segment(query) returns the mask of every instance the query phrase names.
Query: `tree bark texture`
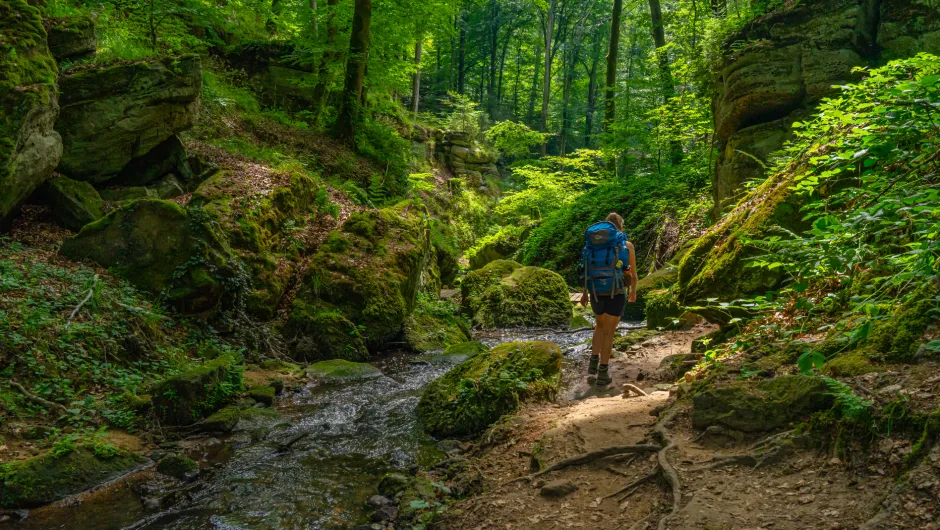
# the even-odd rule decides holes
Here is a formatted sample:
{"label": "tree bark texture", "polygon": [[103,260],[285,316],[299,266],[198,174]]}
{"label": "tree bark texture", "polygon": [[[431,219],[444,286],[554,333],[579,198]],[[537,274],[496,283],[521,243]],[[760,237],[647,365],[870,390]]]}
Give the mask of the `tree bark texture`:
{"label": "tree bark texture", "polygon": [[356,123],[360,117],[364,84],[367,67],[370,43],[370,32],[372,4],[372,0],[355,0],[352,28],[350,39],[349,53],[347,60],[342,106],[335,128],[335,135],[342,139],[350,139],[354,136]]}

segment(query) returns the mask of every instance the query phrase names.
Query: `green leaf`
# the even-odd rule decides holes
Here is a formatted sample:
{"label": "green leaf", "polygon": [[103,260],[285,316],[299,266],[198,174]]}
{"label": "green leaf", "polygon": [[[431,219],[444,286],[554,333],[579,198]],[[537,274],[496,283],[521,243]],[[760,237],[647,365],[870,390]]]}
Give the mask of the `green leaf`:
{"label": "green leaf", "polygon": [[426,501],[422,500],[412,500],[409,505],[411,509],[424,509],[429,507],[430,505]]}
{"label": "green leaf", "polygon": [[920,85],[928,87],[937,84],[940,80],[940,75],[931,75],[925,77],[920,80]]}
{"label": "green leaf", "polygon": [[935,353],[940,353],[940,340],[935,340],[928,342],[925,346],[927,350],[932,352]]}

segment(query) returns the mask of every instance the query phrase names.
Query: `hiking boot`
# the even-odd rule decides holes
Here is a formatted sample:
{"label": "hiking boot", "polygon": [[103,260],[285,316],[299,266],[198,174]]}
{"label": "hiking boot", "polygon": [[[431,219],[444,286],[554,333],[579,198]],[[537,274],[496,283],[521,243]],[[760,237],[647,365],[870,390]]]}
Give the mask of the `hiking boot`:
{"label": "hiking boot", "polygon": [[612,382],[612,378],[609,376],[608,365],[599,365],[598,373],[595,380],[595,384],[598,386],[607,386]]}
{"label": "hiking boot", "polygon": [[589,361],[588,372],[589,375],[595,375],[598,373],[599,357],[597,356],[591,356]]}

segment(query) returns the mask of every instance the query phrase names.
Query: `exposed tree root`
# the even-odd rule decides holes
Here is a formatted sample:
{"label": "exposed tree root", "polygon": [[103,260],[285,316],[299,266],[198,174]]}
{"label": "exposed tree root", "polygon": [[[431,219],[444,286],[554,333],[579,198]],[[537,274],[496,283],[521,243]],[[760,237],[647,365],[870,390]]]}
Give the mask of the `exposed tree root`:
{"label": "exposed tree root", "polygon": [[536,473],[519,477],[510,481],[507,485],[515,482],[531,480],[549,473],[573,466],[581,465],[592,462],[599,459],[611,456],[632,453],[655,452],[661,450],[659,445],[636,445],[614,446],[608,447],[595,451],[580,454],[563,460],[543,470]]}
{"label": "exposed tree root", "polygon": [[28,391],[19,383],[13,380],[9,381],[10,386],[14,388],[22,394],[26,400],[57,412],[63,415],[68,415],[68,410],[64,406],[47,400],[33,394]]}
{"label": "exposed tree root", "polygon": [[619,496],[627,492],[622,499],[617,499],[621,501],[633,494],[638,487],[651,481],[656,479],[659,475],[659,469],[658,467],[645,476],[631,483],[617,491],[604,497],[605,499]]}
{"label": "exposed tree root", "polygon": [[668,521],[678,513],[681,505],[681,484],[677,473],[668,461],[667,452],[675,446],[675,441],[668,434],[666,430],[666,424],[670,423],[677,413],[677,409],[673,408],[673,410],[666,414],[656,425],[653,430],[654,437],[658,439],[662,448],[657,454],[657,462],[660,470],[667,483],[670,485],[673,493],[673,503],[670,513],[661,518],[658,525],[658,530],[664,530]]}
{"label": "exposed tree root", "polygon": [[625,399],[631,397],[629,392],[632,392],[639,396],[646,396],[648,395],[645,391],[632,384],[626,383],[622,385],[623,392],[622,397]]}

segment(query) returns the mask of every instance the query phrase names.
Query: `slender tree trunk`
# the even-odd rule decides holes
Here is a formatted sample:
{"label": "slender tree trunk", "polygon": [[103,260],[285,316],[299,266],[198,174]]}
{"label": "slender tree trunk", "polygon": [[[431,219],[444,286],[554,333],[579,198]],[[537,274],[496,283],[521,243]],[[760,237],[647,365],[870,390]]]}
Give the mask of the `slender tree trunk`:
{"label": "slender tree trunk", "polygon": [[504,45],[500,54],[499,70],[497,85],[496,98],[497,108],[501,105],[503,98],[503,83],[505,64],[506,56],[515,30],[511,28],[508,34]]}
{"label": "slender tree trunk", "polygon": [[516,57],[515,74],[513,90],[512,111],[512,116],[518,119],[518,92],[521,73],[521,52],[522,44],[520,40],[517,44]]}
{"label": "slender tree trunk", "polygon": [[496,82],[498,63],[497,64],[498,42],[498,37],[500,25],[499,14],[499,1],[492,0],[490,14],[489,57],[489,75],[487,87],[487,108],[490,118],[494,117],[496,109]]}
{"label": "slender tree trunk", "polygon": [[460,95],[465,93],[465,87],[466,69],[465,65],[466,55],[466,29],[462,14],[461,14],[459,22],[458,63],[457,74],[458,79],[457,86],[457,91]]}
{"label": "slender tree trunk", "polygon": [[351,139],[355,135],[356,123],[360,116],[364,84],[367,68],[370,43],[370,31],[372,4],[371,0],[355,0],[349,51],[347,62],[342,104],[335,128],[335,136],[344,139]]}
{"label": "slender tree trunk", "polygon": [[329,65],[336,60],[338,55],[335,49],[338,32],[338,28],[335,10],[340,0],[328,0],[327,4],[328,8],[328,20],[327,35],[325,43],[325,49],[320,59],[317,69],[317,81],[312,94],[313,103],[311,111],[313,115],[312,120],[314,126],[318,125],[322,113],[322,109],[325,103],[327,91],[332,81]]}
{"label": "slender tree trunk", "polygon": [[[544,38],[544,71],[540,127],[540,131],[547,132],[550,94],[551,87],[552,49],[552,43],[555,19],[555,11],[557,4],[557,0],[549,0],[549,4],[543,26]],[[543,142],[541,151],[545,156],[547,148],[547,142]]]}
{"label": "slender tree trunk", "polygon": [[527,120],[531,127],[535,121],[535,104],[537,96],[540,77],[540,69],[542,61],[542,54],[540,49],[536,47],[535,55],[534,75],[529,98],[527,114]]}
{"label": "slender tree trunk", "polygon": [[[674,90],[668,56],[665,49],[666,44],[664,27],[662,17],[661,5],[659,0],[649,0],[652,24],[652,32],[661,78],[661,86],[664,103],[667,106],[674,95]],[[676,140],[670,141],[670,159],[673,165],[680,163],[682,158],[682,148],[680,143]]]}
{"label": "slender tree trunk", "polygon": [[622,10],[622,0],[614,0],[612,13],[610,37],[607,58],[607,66],[605,88],[605,104],[604,127],[608,132],[616,117],[616,83],[618,59],[618,54],[620,42],[620,22]]}
{"label": "slender tree trunk", "polygon": [[587,107],[585,119],[585,147],[589,148],[593,145],[594,125],[594,115],[596,111],[597,97],[597,72],[600,60],[600,39],[595,35],[593,46],[591,67],[589,71],[589,80],[587,98]]}
{"label": "slender tree trunk", "polygon": [[316,0],[310,0],[309,5],[312,12],[313,26],[314,32],[314,36],[317,37],[319,36],[319,30],[318,25],[317,12],[316,14],[318,8]]}
{"label": "slender tree trunk", "polygon": [[421,63],[423,36],[419,35],[418,39],[415,46],[415,54],[414,59],[416,68],[413,81],[412,106],[414,118],[414,121],[417,122],[420,98],[420,88],[421,80],[420,63]]}
{"label": "slender tree trunk", "polygon": [[[449,40],[450,50],[448,72],[448,92],[453,91],[454,89],[454,66],[456,57],[455,54],[455,40],[452,34]],[[454,29],[457,30],[458,26],[458,18],[455,14],[454,21]]]}

